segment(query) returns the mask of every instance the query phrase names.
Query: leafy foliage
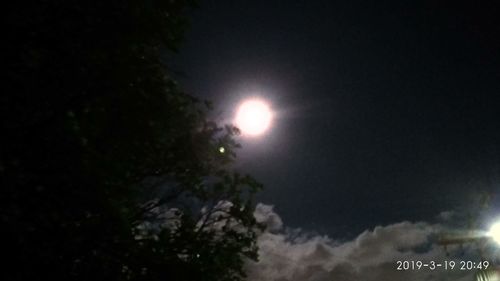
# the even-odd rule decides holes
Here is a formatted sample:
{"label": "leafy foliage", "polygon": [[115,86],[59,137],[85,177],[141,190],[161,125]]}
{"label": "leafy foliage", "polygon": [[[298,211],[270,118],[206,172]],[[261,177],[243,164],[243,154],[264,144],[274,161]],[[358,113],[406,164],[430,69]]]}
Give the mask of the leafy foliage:
{"label": "leafy foliage", "polygon": [[50,279],[55,280],[240,280],[245,276],[242,267],[245,258],[256,259],[255,230],[259,226],[253,217],[252,195],[262,186],[253,179],[230,171],[227,166],[234,158],[237,145],[232,137],[239,132],[229,125],[223,128],[207,119],[207,107],[180,89],[167,68],[170,53],[178,50],[188,22],[186,14],[196,4],[189,0],[169,1],[165,0],[93,1],[60,0],[56,1],[24,1],[13,4],[7,13],[8,72],[4,91],[0,98],[2,132],[4,143],[1,148],[0,162],[2,225],[9,245],[6,280]]}

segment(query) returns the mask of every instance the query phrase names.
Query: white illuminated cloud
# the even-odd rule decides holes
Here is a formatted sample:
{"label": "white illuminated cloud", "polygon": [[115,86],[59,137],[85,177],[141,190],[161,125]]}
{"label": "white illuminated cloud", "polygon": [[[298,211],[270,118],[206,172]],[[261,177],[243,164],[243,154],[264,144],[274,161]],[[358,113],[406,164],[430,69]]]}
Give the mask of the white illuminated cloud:
{"label": "white illuminated cloud", "polygon": [[450,257],[446,256],[446,251],[440,246],[432,242],[433,237],[444,230],[444,225],[422,222],[413,222],[405,221],[368,229],[350,240],[336,240],[327,236],[298,232],[285,226],[279,215],[274,211],[272,206],[261,204],[257,204],[254,215],[257,221],[264,224],[267,228],[258,234],[259,258],[258,262],[248,261],[245,266],[249,281],[355,281],[359,280],[368,281],[429,281],[452,280],[467,281],[472,280],[476,271],[458,270],[398,270],[397,261],[431,261],[442,262],[456,257],[456,251],[461,251],[459,246],[451,246],[447,249],[452,253]]}

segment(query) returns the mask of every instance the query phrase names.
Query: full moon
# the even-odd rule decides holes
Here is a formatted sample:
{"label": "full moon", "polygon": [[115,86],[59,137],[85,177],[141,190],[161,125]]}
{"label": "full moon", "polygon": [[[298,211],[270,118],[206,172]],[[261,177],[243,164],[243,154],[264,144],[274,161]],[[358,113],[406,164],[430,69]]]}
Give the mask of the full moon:
{"label": "full moon", "polygon": [[247,100],[242,103],[238,108],[236,115],[235,121],[236,125],[241,131],[243,135],[257,136],[263,134],[269,127],[271,123],[272,119],[272,113],[270,108],[268,104],[261,100]]}

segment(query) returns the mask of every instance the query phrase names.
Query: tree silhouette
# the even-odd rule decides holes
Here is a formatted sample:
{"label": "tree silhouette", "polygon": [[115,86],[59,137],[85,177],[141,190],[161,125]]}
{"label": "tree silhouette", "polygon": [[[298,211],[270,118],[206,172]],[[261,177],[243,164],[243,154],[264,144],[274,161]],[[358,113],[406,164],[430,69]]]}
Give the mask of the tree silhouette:
{"label": "tree silhouette", "polygon": [[9,31],[5,36],[7,77],[1,100],[2,145],[0,163],[2,224],[7,245],[5,271],[6,280],[211,280],[239,280],[244,277],[243,264],[245,258],[256,259],[255,231],[259,226],[253,217],[252,195],[261,187],[254,179],[231,171],[227,166],[234,158],[237,145],[232,137],[239,132],[231,126],[221,127],[207,119],[208,106],[181,90],[167,68],[171,53],[177,51],[188,22],[186,14],[196,5],[190,0],[170,1],[165,0],[91,1],[60,0],[56,1],[23,1],[10,4],[6,18]]}

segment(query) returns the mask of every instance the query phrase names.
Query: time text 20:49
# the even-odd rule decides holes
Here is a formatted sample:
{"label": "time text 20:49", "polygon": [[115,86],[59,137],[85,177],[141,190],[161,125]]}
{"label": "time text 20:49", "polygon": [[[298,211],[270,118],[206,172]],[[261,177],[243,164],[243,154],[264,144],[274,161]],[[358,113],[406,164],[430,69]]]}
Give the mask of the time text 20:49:
{"label": "time text 20:49", "polygon": [[409,260],[398,260],[396,263],[396,269],[400,271],[415,270],[435,270],[439,269],[450,270],[477,270],[486,269],[490,266],[490,262],[486,261],[480,261],[460,260],[462,261],[447,260],[440,262],[433,261]]}

